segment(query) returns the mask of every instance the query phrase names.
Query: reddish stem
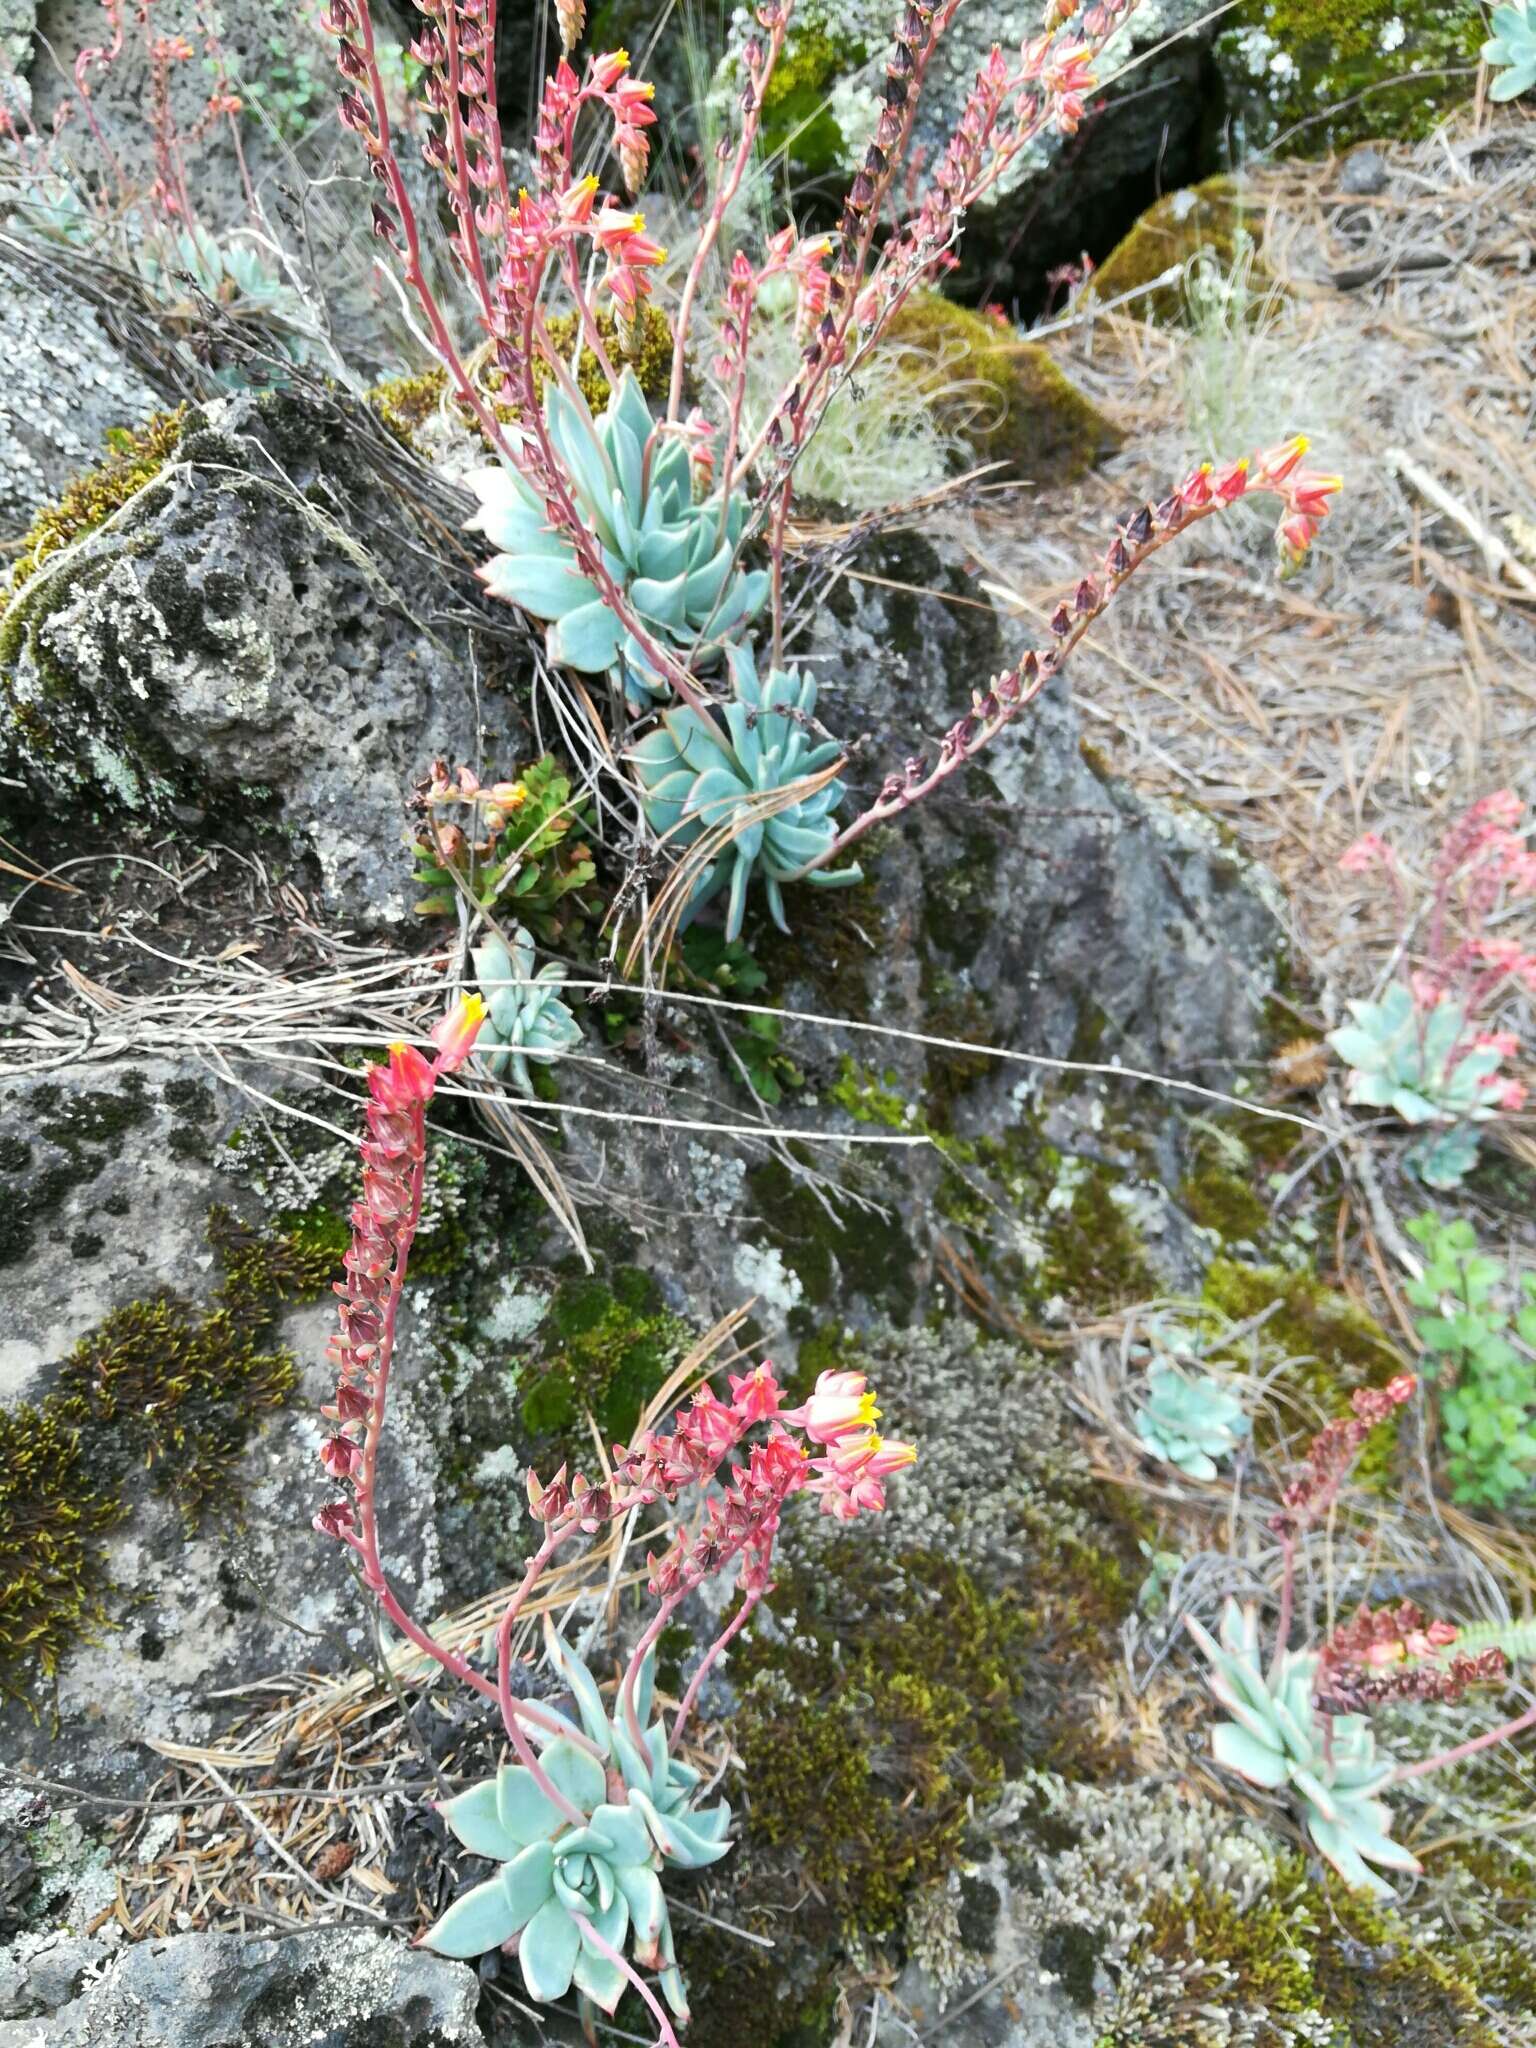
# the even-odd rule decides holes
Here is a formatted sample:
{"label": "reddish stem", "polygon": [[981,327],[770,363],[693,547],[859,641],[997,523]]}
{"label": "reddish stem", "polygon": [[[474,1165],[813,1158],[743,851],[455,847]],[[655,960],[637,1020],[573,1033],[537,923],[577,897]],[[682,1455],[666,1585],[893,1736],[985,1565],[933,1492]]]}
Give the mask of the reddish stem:
{"label": "reddish stem", "polygon": [[695,1704],[697,1696],[707,1676],[719,1658],[742,1629],[767,1589],[760,1589],[748,1593],[737,1612],[706,1653],[688,1686],[673,1723],[668,1739],[668,1751],[675,1751],[683,1729]]}
{"label": "reddish stem", "polygon": [[1532,1704],[1523,1714],[1453,1748],[1421,1761],[1397,1767],[1393,1783],[1403,1783],[1459,1762],[1502,1741],[1510,1739],[1536,1724],[1536,1704]]}

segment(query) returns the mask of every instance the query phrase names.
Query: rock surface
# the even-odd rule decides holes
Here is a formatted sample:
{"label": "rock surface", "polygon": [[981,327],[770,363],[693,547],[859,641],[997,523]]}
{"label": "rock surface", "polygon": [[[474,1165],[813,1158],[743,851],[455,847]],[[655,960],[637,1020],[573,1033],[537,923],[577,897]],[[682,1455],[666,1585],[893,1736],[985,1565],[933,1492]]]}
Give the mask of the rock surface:
{"label": "rock surface", "polygon": [[0,296],[7,309],[7,398],[0,412],[0,534],[20,534],[36,511],[68,482],[100,461],[108,429],[138,426],[160,403],[157,394],[104,330],[95,311],[57,276],[46,282],[33,264],[24,273],[0,258]]}
{"label": "rock surface", "polygon": [[328,910],[343,921],[399,922],[410,910],[409,872],[399,853],[407,794],[434,756],[516,758],[519,725],[506,698],[488,692],[477,706],[472,649],[452,613],[464,614],[399,495],[361,462],[340,428],[280,397],[232,399],[192,416],[172,463],[112,524],[39,573],[7,616],[0,684],[9,700],[22,772],[45,790],[72,789],[108,810],[187,821],[220,803],[240,813],[276,809],[282,826],[317,862]]}
{"label": "rock surface", "polygon": [[484,2048],[485,2037],[476,2022],[479,1982],[468,1967],[409,1948],[400,1939],[361,1929],[329,1928],[276,1939],[198,1933],[127,1948],[103,1966],[66,2005],[0,2023],[0,2048]]}
{"label": "rock surface", "polygon": [[[0,1401],[13,1418],[39,1414],[50,1398],[67,1400],[79,1454],[44,1497],[5,1501],[5,1510],[42,1516],[110,1500],[113,1511],[78,1559],[81,1598],[120,1624],[66,1654],[42,1719],[14,1700],[0,1705],[5,1756],[54,1778],[137,1786],[154,1766],[143,1739],[198,1740],[220,1721],[210,1691],[316,1655],[333,1665],[368,1646],[341,1559],[308,1528],[321,1491],[319,1407],[334,1382],[324,1354],[333,1319],[324,1297],[336,1252],[298,1253],[305,1236],[273,1218],[302,1215],[318,1194],[343,1204],[325,1153],[314,1153],[296,1175],[264,1142],[264,1108],[223,1079],[159,1060],[128,1060],[0,1084],[0,1201],[8,1224],[0,1245],[0,1284],[7,1310],[0,1350]],[[437,1599],[440,1586],[428,1438],[429,1387],[406,1390],[386,1484],[389,1566],[409,1598]],[[282,1073],[244,1066],[250,1084],[272,1096],[292,1085]],[[141,1404],[166,1418],[146,1434],[134,1412]],[[306,1558],[301,1581],[291,1571],[296,1547]]]}

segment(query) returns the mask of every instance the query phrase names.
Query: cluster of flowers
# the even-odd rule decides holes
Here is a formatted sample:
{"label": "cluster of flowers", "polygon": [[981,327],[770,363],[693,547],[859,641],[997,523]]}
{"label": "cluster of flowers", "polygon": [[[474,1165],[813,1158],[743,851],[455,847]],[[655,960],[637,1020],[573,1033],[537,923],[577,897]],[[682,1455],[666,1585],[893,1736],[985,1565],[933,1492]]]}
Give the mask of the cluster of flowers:
{"label": "cluster of flowers", "polygon": [[[1509,992],[1519,987],[1536,994],[1536,948],[1510,936],[1492,936],[1486,927],[1495,912],[1536,895],[1536,854],[1522,836],[1524,802],[1513,789],[1500,789],[1480,798],[1447,830],[1430,873],[1431,895],[1420,961],[1409,974],[1408,985],[1419,1012],[1428,1013],[1446,1001],[1460,1004],[1468,1024],[1460,1056],[1484,1049],[1507,1059],[1519,1049],[1514,1033],[1484,1029],[1481,1024]],[[1406,915],[1406,896],[1400,864],[1391,845],[1371,831],[1355,841],[1339,860],[1342,871],[1359,876],[1379,874],[1385,878],[1401,917]],[[1496,1107],[1509,1111],[1521,1107],[1526,1092],[1518,1081],[1500,1081]]]}
{"label": "cluster of flowers", "polygon": [[412,1045],[392,1045],[387,1063],[369,1066],[366,1135],[360,1149],[364,1167],[362,1193],[351,1212],[352,1239],[343,1261],[346,1278],[333,1284],[341,1302],[338,1331],[327,1353],[339,1372],[334,1403],[322,1411],[333,1426],[319,1453],[324,1470],[351,1492],[327,1503],[315,1517],[315,1528],[358,1549],[372,1590],[381,1591],[376,1551],[371,1555],[359,1509],[370,1509],[377,1451],[400,1291],[420,1211],[426,1158],[425,1109],[441,1079],[466,1061],[486,1014],[478,995],[460,1001],[431,1035],[436,1052],[430,1060]]}
{"label": "cluster of flowers", "polygon": [[1332,1419],[1310,1442],[1301,1474],[1282,1491],[1283,1510],[1271,1518],[1269,1527],[1288,1542],[1327,1512],[1372,1430],[1384,1422],[1416,1392],[1417,1380],[1413,1374],[1400,1374],[1381,1387],[1358,1389],[1351,1396],[1351,1415]]}
{"label": "cluster of flowers", "polygon": [[1317,1710],[1329,1714],[1354,1712],[1393,1702],[1456,1703],[1470,1685],[1498,1680],[1507,1674],[1507,1659],[1497,1646],[1469,1656],[1448,1655],[1459,1637],[1457,1627],[1440,1619],[1428,1620],[1410,1600],[1372,1610],[1364,1604],[1328,1638],[1320,1655],[1315,1683]]}

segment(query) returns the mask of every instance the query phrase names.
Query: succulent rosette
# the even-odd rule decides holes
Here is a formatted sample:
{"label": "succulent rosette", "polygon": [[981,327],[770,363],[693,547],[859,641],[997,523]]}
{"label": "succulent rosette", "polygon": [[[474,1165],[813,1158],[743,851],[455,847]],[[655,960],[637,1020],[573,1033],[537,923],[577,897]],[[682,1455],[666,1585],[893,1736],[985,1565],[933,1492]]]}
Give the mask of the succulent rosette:
{"label": "succulent rosette", "polygon": [[[803,671],[774,669],[761,678],[749,649],[731,648],[727,657],[734,698],[721,707],[719,720],[683,706],[671,710],[629,753],[641,779],[647,817],[670,848],[680,850],[721,825],[735,826],[734,836],[698,878],[689,907],[690,914],[723,887],[728,889],[726,940],[740,936],[749,884],[760,878],[775,924],[788,931],[781,888],[809,862],[826,856],[838,836],[833,815],[845,792],[841,780],[831,779],[774,809],[764,801],[830,767],[844,752],[837,740],[816,741],[810,728],[817,701],[817,682]],[[863,870],[853,866],[836,870],[817,868],[803,878],[822,887],[857,883]]]}
{"label": "succulent rosette", "polygon": [[[652,639],[691,662],[706,661],[736,637],[760,609],[769,591],[768,572],[742,570],[737,555],[749,508],[743,493],[694,501],[692,460],[684,437],[660,435],[633,371],[624,370],[603,412],[595,417],[579,394],[552,384],[543,405],[546,428],[572,501],[598,547],[604,568]],[[481,502],[469,525],[483,531],[498,552],[479,573],[492,594],[547,622],[550,659],[583,673],[616,672],[630,698],[641,704],[671,691],[651,658],[606,603],[596,583],[579,568],[570,539],[552,524],[545,502],[517,472],[499,463],[474,471],[466,480]]]}
{"label": "succulent rosette", "polygon": [[1285,1650],[1266,1673],[1260,1654],[1256,1609],[1229,1600],[1223,1611],[1220,1644],[1189,1615],[1185,1623],[1211,1664],[1210,1691],[1233,1718],[1215,1725],[1211,1748],[1217,1760],[1255,1785],[1293,1793],[1314,1846],[1348,1883],[1390,1898],[1391,1889],[1371,1865],[1412,1873],[1421,1867],[1409,1851],[1391,1839],[1392,1809],[1376,1795],[1393,1779],[1394,1765],[1378,1756],[1371,1723],[1360,1714],[1319,1715],[1314,1702],[1320,1655]]}
{"label": "succulent rosette", "polygon": [[510,1765],[441,1806],[442,1816],[465,1849],[501,1864],[495,1876],[460,1896],[423,1938],[423,1944],[444,1955],[465,1959],[514,1943],[529,1997],[547,2003],[575,1989],[611,2014],[630,1980],[619,1959],[628,1941],[637,1964],[659,1971],[662,1991],[675,2014],[686,2019],[687,2005],[660,1874],[664,1868],[702,1868],[728,1852],[729,1805],[696,1808],[699,1773],[669,1754],[662,1719],[647,1724],[653,1707],[654,1655],[644,1658],[636,1677],[632,1707],[638,1742],[623,1704],[611,1720],[591,1673],[551,1630],[549,1653],[573,1693],[586,1741],[573,1725],[546,1746],[539,1765],[559,1804],[525,1765]]}
{"label": "succulent rosette", "polygon": [[1145,1379],[1145,1398],[1134,1418],[1135,1431],[1150,1454],[1194,1478],[1207,1481],[1217,1478],[1218,1461],[1234,1451],[1251,1426],[1236,1396],[1211,1375],[1190,1375],[1163,1359],[1150,1365]]}

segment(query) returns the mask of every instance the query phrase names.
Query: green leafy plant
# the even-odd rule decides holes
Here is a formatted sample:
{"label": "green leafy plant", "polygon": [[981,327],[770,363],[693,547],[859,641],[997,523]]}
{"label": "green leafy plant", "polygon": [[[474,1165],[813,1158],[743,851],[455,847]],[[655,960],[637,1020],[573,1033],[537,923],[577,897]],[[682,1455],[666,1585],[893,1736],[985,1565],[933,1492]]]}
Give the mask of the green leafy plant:
{"label": "green leafy plant", "polygon": [[[717,857],[707,859],[693,887],[689,915],[728,882],[727,941],[739,939],[749,883],[760,877],[775,924],[787,932],[781,885],[827,851],[838,836],[833,814],[845,791],[839,779],[815,779],[842,756],[839,742],[812,738],[818,685],[805,671],[772,669],[763,680],[747,648],[727,650],[733,696],[717,720],[689,707],[673,708],[629,753],[642,783],[646,813],[654,829],[674,848],[686,848],[709,836],[720,840]],[[804,878],[822,886],[848,885],[862,879],[861,868],[817,869]],[[804,794],[786,799],[786,793],[803,782]]]}
{"label": "green leafy plant", "polygon": [[639,1666],[632,1704],[641,1740],[607,1713],[591,1673],[552,1630],[547,1637],[550,1659],[572,1691],[586,1736],[600,1756],[562,1735],[548,1745],[540,1762],[548,1781],[580,1817],[575,1821],[543,1791],[529,1768],[511,1765],[442,1806],[443,1817],[466,1849],[502,1864],[496,1876],[462,1895],[423,1937],[424,1945],[451,1957],[474,1958],[518,1935],[518,1956],[529,1996],[543,2003],[564,1997],[572,1986],[611,2014],[628,1984],[618,1956],[631,1939],[636,1962],[660,1972],[659,1983],[673,2012],[684,2018],[688,2010],[659,1873],[665,1868],[698,1869],[726,1854],[730,1806],[696,1807],[699,1773],[669,1755],[664,1723],[650,1718],[654,1694],[654,1649]]}
{"label": "green leafy plant", "polygon": [[1489,87],[1489,98],[1496,102],[1510,101],[1536,86],[1536,15],[1532,14],[1528,0],[1510,0],[1510,4],[1498,6],[1490,17],[1494,36],[1481,47],[1481,58],[1497,72]]}
{"label": "green leafy plant", "polygon": [[[560,462],[573,503],[600,546],[604,567],[647,630],[694,662],[729,642],[754,617],[769,593],[768,572],[742,570],[736,558],[749,507],[744,494],[694,498],[693,467],[685,438],[660,436],[634,371],[624,369],[604,411],[595,417],[579,393],[551,384],[543,404],[546,432]],[[596,582],[581,573],[570,541],[551,524],[547,504],[514,469],[498,464],[473,472],[467,481],[481,503],[472,521],[500,551],[479,572],[490,591],[548,623],[549,658],[584,673],[615,672],[636,703],[671,694],[666,680],[605,601]]]}
{"label": "green leafy plant", "polygon": [[521,927],[514,927],[510,945],[495,937],[472,951],[474,970],[487,1013],[476,1049],[487,1068],[497,1075],[509,1066],[522,1093],[530,1097],[534,1092],[528,1061],[552,1062],[582,1043],[581,1025],[558,994],[567,977],[563,964],[552,961],[536,973],[533,937]]}
{"label": "green leafy plant", "polygon": [[1428,1312],[1416,1318],[1416,1329],[1426,1350],[1425,1377],[1435,1386],[1452,1496],[1464,1504],[1502,1509],[1531,1490],[1536,1466],[1536,1273],[1525,1273],[1519,1283],[1520,1306],[1505,1307],[1512,1281],[1504,1261],[1479,1252],[1473,1226],[1462,1218],[1446,1224],[1431,1212],[1408,1224],[1408,1232],[1425,1250],[1427,1262],[1422,1277],[1404,1288],[1412,1304]]}
{"label": "green leafy plant", "polygon": [[1251,1428],[1240,1401],[1220,1380],[1208,1375],[1192,1376],[1164,1358],[1151,1364],[1145,1378],[1145,1397],[1134,1418],[1135,1431],[1152,1456],[1172,1465],[1191,1478],[1208,1481],[1217,1478],[1218,1461],[1232,1453]]}
{"label": "green leafy plant", "polygon": [[1216,1723],[1211,1746],[1217,1760],[1255,1785],[1292,1793],[1312,1843],[1348,1883],[1391,1897],[1390,1887],[1371,1866],[1417,1872],[1417,1859],[1390,1838],[1391,1810],[1377,1795],[1394,1777],[1394,1765],[1378,1756],[1369,1720],[1357,1713],[1319,1717],[1313,1702],[1321,1655],[1317,1652],[1280,1650],[1266,1673],[1260,1655],[1257,1609],[1229,1600],[1224,1606],[1219,1643],[1190,1615],[1185,1622],[1210,1664],[1209,1688],[1233,1719]]}
{"label": "green leafy plant", "polygon": [[486,788],[464,768],[454,780],[440,762],[419,795],[418,807],[430,814],[459,814],[467,823],[434,824],[417,844],[416,885],[428,892],[414,905],[418,915],[443,915],[454,910],[461,889],[483,911],[507,907],[544,943],[556,942],[600,913],[591,885],[597,874],[587,834],[590,828],[590,800],[573,792],[571,779],[551,756],[544,756],[509,780]]}
{"label": "green leafy plant", "polygon": [[744,1029],[731,1035],[730,1043],[746,1074],[757,1097],[770,1107],[782,1101],[785,1088],[803,1086],[805,1074],[781,1048],[782,1022],[776,1015],[761,1014],[747,1017]]}

